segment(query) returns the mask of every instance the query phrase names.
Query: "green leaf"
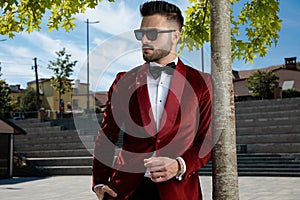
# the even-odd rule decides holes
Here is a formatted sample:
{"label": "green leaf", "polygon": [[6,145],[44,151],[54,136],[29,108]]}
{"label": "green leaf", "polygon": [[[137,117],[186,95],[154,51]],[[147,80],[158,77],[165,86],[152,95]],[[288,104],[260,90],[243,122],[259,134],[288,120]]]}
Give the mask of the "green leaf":
{"label": "green leaf", "polygon": [[[258,56],[265,56],[269,47],[276,45],[278,41],[282,21],[279,17],[279,0],[271,0],[265,1],[251,0],[243,4],[240,13],[231,8],[231,16],[232,28],[231,32],[232,44],[232,59],[245,60],[243,61],[252,63],[254,58]],[[189,50],[198,49],[206,42],[210,42],[210,8],[209,1],[203,0],[190,0],[191,6],[186,9],[186,20],[182,34],[182,38],[180,48],[182,49],[186,46]],[[231,0],[231,4],[242,4],[237,0]],[[187,37],[194,41],[187,44]],[[244,41],[239,38],[248,38]],[[204,18],[204,10],[207,12]]]}

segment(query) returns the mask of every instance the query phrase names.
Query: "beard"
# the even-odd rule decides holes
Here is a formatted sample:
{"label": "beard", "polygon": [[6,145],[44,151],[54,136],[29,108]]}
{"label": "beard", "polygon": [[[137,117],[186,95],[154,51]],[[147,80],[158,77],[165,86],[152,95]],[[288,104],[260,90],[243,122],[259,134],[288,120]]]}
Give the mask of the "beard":
{"label": "beard", "polygon": [[146,53],[148,52],[143,53],[143,59],[147,62],[155,62],[161,59],[162,58],[163,58],[170,54],[170,51],[168,50],[159,49],[155,49],[154,48],[153,53]]}
{"label": "beard", "polygon": [[143,52],[143,59],[147,62],[156,62],[161,59],[169,55],[171,51],[172,47],[172,43],[170,39],[170,37],[167,41],[166,45],[164,45],[164,47],[159,48],[155,48],[155,47],[148,44],[143,45],[143,47],[148,47],[152,49],[154,51],[151,53],[147,52]]}

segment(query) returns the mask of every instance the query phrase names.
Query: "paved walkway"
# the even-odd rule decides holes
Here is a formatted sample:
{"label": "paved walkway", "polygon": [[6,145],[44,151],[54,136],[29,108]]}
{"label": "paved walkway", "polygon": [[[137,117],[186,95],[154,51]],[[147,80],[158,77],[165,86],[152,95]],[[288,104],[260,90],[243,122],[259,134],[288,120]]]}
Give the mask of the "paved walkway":
{"label": "paved walkway", "polygon": [[[26,178],[0,179],[0,200],[26,200],[28,199],[33,200],[96,200],[95,195],[90,191],[91,177],[89,176],[53,176],[55,177],[41,178]],[[300,178],[272,177],[239,177],[240,199],[243,200],[300,200]],[[212,182],[210,176],[203,176],[201,179],[201,183],[204,195],[204,200],[211,200]]]}

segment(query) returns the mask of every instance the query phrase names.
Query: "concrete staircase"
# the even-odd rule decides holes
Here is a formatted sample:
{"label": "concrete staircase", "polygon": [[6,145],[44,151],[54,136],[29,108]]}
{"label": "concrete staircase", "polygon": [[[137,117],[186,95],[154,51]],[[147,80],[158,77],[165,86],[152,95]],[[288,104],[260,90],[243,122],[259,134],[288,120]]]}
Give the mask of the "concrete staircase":
{"label": "concrete staircase", "polygon": [[[295,154],[263,153],[249,153],[245,154],[238,154],[238,172],[239,176],[275,176],[296,177],[300,177],[300,154]],[[205,167],[199,170],[199,175],[212,175],[212,162],[210,161]]]}
{"label": "concrete staircase", "polygon": [[[45,175],[68,175],[91,174],[92,155],[94,147],[94,143],[97,132],[97,130],[93,131],[77,130],[64,130],[64,127],[60,126],[51,126],[51,122],[41,122],[36,119],[27,119],[23,120],[18,120],[14,122],[28,132],[26,136],[15,137],[15,151],[26,157],[27,161],[34,165]],[[82,118],[83,123],[88,118]]]}
{"label": "concrete staircase", "polygon": [[[236,108],[236,126],[237,140],[238,160],[238,169],[239,175],[250,176],[254,175],[265,176],[300,176],[300,98],[292,98],[290,99],[284,99],[238,102],[235,104]],[[207,166],[199,171],[200,174],[205,175],[212,175],[212,166],[211,161]]]}
{"label": "concrete staircase", "polygon": [[[300,98],[288,99],[239,102],[236,103],[236,114],[238,157],[238,161],[239,175],[280,176],[300,176]],[[92,154],[94,146],[94,140],[96,136],[98,128],[98,121],[97,117],[80,116],[75,118],[75,124],[66,126],[75,128],[78,130],[65,130],[65,125],[55,126],[49,122],[40,122],[35,119],[17,120],[13,122],[23,128],[29,133],[25,136],[19,136],[15,138],[15,149],[18,153],[22,153],[25,157],[46,175],[91,175]],[[211,175],[211,161],[207,166],[198,172],[202,175]]]}
{"label": "concrete staircase", "polygon": [[240,147],[243,146],[247,153],[300,153],[300,98],[292,98],[288,99],[282,99],[258,101],[236,102],[236,121],[237,143]]}

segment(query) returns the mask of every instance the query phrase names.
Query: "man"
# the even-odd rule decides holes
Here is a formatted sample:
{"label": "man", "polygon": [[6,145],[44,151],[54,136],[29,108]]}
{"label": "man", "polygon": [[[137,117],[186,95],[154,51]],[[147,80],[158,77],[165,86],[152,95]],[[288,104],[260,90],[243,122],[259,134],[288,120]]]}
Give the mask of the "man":
{"label": "man", "polygon": [[[99,199],[142,200],[152,199],[171,200],[198,200],[202,198],[197,170],[206,165],[210,158],[210,147],[211,135],[210,128],[211,112],[210,76],[185,65],[177,56],[176,49],[183,24],[183,17],[178,7],[164,1],[150,1],[145,3],[139,8],[143,18],[139,29],[134,31],[136,38],[141,41],[143,57],[146,63],[127,72],[123,72],[118,74],[108,93],[107,106],[99,133],[96,142],[93,161],[93,189]],[[122,147],[113,165],[114,145],[118,140],[120,129],[124,132]]]}

